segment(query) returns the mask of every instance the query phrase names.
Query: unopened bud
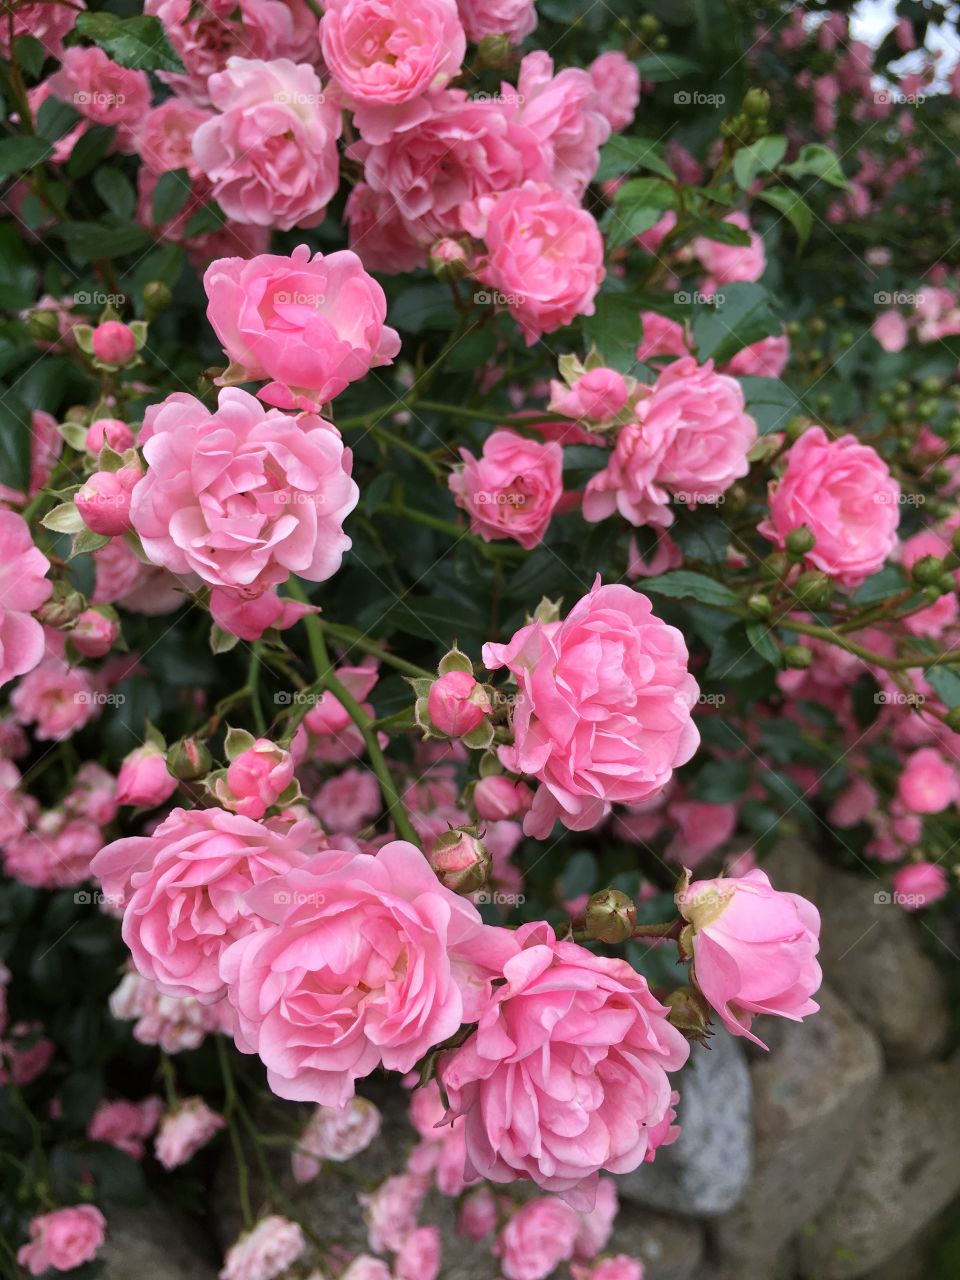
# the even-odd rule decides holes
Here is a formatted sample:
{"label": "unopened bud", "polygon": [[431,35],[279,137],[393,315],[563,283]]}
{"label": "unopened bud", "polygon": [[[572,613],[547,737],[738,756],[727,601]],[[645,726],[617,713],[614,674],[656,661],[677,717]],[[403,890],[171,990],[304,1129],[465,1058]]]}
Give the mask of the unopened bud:
{"label": "unopened bud", "polygon": [[48,308],[39,308],[29,313],[26,322],[27,329],[31,337],[39,341],[50,342],[57,342],[60,337],[60,324],[57,312]]}
{"label": "unopened bud", "polygon": [[172,293],[168,285],[164,281],[155,280],[149,282],[144,286],[143,293],[145,308],[148,319],[152,319],[155,315],[169,307],[172,301]]}
{"label": "unopened bud", "polygon": [[800,670],[808,669],[812,662],[813,654],[811,649],[803,645],[796,644],[787,646],[783,651],[785,664],[789,668]]}
{"label": "unopened bud", "polygon": [[799,602],[813,609],[825,607],[831,600],[834,590],[834,585],[827,575],[819,571],[807,571],[800,575],[791,589]]}
{"label": "unopened bud", "polygon": [[497,34],[483,36],[477,46],[478,55],[482,65],[486,67],[502,67],[508,62],[511,55],[511,43],[507,35]]}
{"label": "unopened bud", "polygon": [[668,1021],[680,1031],[687,1038],[705,1044],[706,1037],[710,1034],[710,1008],[705,998],[699,992],[688,986],[684,986],[676,989],[665,997],[665,1002],[669,1008]]}
{"label": "unopened bud", "polygon": [[435,842],[429,858],[432,868],[442,884],[455,893],[470,894],[482,888],[489,876],[491,861],[489,853],[474,831],[468,828],[458,828],[441,835]]}
{"label": "unopened bud", "polygon": [[45,626],[60,629],[70,626],[84,611],[87,603],[85,597],[68,583],[62,580],[54,583],[53,593],[46,602],[35,611],[35,617]]}
{"label": "unopened bud", "polygon": [[779,582],[785,578],[789,570],[789,562],[787,557],[783,552],[777,551],[767,556],[761,564],[761,570],[764,576],[771,580]]}
{"label": "unopened bud", "polygon": [[809,527],[803,526],[789,532],[785,540],[785,546],[788,556],[794,559],[800,559],[814,548],[816,539]]}
{"label": "unopened bud", "polygon": [[166,761],[168,770],[174,777],[184,781],[194,781],[206,775],[209,771],[212,763],[210,753],[204,743],[194,738],[187,737],[179,740],[171,746],[167,753]]}
{"label": "unopened bud", "polygon": [[610,944],[621,943],[630,938],[636,925],[637,909],[632,899],[621,891],[609,888],[592,895],[587,903],[585,922],[587,931],[591,939]]}
{"label": "unopened bud", "polygon": [[746,94],[743,100],[742,109],[744,113],[756,119],[766,116],[769,112],[771,103],[770,94],[764,89],[752,88]]}
{"label": "unopened bud", "polygon": [[751,595],[747,602],[748,607],[751,613],[760,618],[765,618],[769,616],[773,607],[770,598],[766,595],[758,593]]}
{"label": "unopened bud", "polygon": [[911,577],[918,586],[932,586],[938,584],[944,569],[944,561],[939,557],[932,555],[926,555],[917,560],[911,568]]}

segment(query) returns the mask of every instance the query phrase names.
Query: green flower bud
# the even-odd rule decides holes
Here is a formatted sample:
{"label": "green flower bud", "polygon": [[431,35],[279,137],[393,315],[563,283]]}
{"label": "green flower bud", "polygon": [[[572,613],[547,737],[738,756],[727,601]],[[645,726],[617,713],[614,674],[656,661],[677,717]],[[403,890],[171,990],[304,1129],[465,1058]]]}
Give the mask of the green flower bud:
{"label": "green flower bud", "polygon": [[789,532],[785,540],[786,553],[793,559],[799,559],[813,549],[816,541],[814,534],[806,525]]}
{"label": "green flower bud", "polygon": [[586,912],[586,929],[592,939],[610,944],[615,944],[623,942],[630,938],[636,925],[637,908],[633,900],[621,891],[608,888],[592,895],[588,902]]}
{"label": "green flower bud", "polygon": [[808,669],[812,663],[813,655],[812,650],[803,645],[795,644],[786,647],[783,652],[785,663],[788,668],[801,670]]}

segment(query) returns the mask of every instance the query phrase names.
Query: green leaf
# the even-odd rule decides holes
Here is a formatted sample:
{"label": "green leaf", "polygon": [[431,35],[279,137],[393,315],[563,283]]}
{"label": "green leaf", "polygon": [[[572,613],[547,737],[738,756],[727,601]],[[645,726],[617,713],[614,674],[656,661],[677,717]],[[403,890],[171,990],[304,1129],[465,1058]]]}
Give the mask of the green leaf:
{"label": "green leaf", "polygon": [[761,434],[766,434],[783,429],[787,421],[804,412],[804,405],[793,390],[778,378],[754,377],[743,376],[738,379],[744,392],[747,409],[756,421]]}
{"label": "green leaf", "polygon": [[955,667],[944,665],[934,665],[927,668],[924,673],[928,682],[949,709],[960,705],[960,674]]}
{"label": "green leaf", "polygon": [[702,768],[691,783],[691,794],[695,799],[704,803],[723,804],[739,799],[749,787],[751,778],[749,764],[743,761],[711,761]]}
{"label": "green leaf", "polygon": [[725,363],[739,350],[764,338],[781,332],[781,322],[774,312],[769,294],[759,284],[737,282],[722,286],[722,293],[718,293],[716,306],[702,309],[694,320],[693,335],[698,357],[701,362],[712,357],[717,364]]}
{"label": "green leaf", "polygon": [[706,679],[719,681],[742,680],[767,668],[765,660],[751,642],[745,627],[739,623],[718,635],[712,649],[711,658],[706,671]]}
{"label": "green leaf", "polygon": [[672,598],[689,599],[705,604],[728,608],[739,605],[739,597],[724,585],[705,575],[685,570],[676,570],[654,578],[647,579],[643,584],[644,591],[667,596]]}
{"label": "green leaf", "polygon": [[907,578],[902,568],[897,565],[887,565],[877,573],[866,579],[853,595],[853,602],[859,606],[866,606],[878,603],[905,590],[908,584]]}
{"label": "green leaf", "polygon": [[29,307],[36,299],[37,269],[32,261],[23,239],[13,220],[0,223],[0,307],[17,310]]}
{"label": "green leaf", "polygon": [[831,148],[819,143],[810,143],[802,148],[796,161],[783,167],[782,171],[796,178],[810,176],[821,179],[831,185],[846,190],[850,189],[848,181],[843,173],[839,158]]}
{"label": "green leaf", "polygon": [[96,170],[93,180],[94,188],[109,210],[120,219],[128,219],[132,217],[136,203],[136,196],[130,181],[117,168],[103,167]]}
{"label": "green leaf", "polygon": [[617,191],[613,205],[604,219],[606,237],[608,249],[615,249],[625,244],[657,223],[666,211],[675,207],[676,196],[672,187],[661,178],[641,178],[631,180]]}
{"label": "green leaf", "polygon": [[695,234],[711,240],[733,246],[744,247],[750,244],[750,233],[734,223],[718,219],[698,218],[691,225],[692,229]]}
{"label": "green leaf", "polygon": [[153,195],[152,210],[153,221],[156,226],[162,226],[174,218],[181,210],[192,193],[192,188],[188,173],[184,168],[165,172],[160,175]]}
{"label": "green leaf", "polygon": [[50,143],[44,138],[31,135],[16,135],[0,140],[0,175],[8,175],[28,171],[48,157],[52,149]]}
{"label": "green leaf", "polygon": [[221,229],[225,223],[225,216],[221,209],[213,202],[209,202],[201,207],[190,219],[187,224],[184,233],[187,238],[215,232]]}
{"label": "green leaf", "polygon": [[785,187],[776,187],[759,193],[759,198],[773,207],[786,217],[796,231],[800,249],[807,243],[812,227],[812,210],[800,194]]}
{"label": "green leaf", "polygon": [[598,183],[623,175],[634,169],[647,169],[671,181],[675,181],[675,175],[661,156],[661,145],[653,139],[638,137],[627,137],[617,134],[612,137],[601,150],[599,167],[593,180]]}
{"label": "green leaf", "polygon": [[36,116],[36,130],[39,135],[51,142],[56,141],[67,133],[80,119],[79,113],[69,104],[51,95],[42,103]]}
{"label": "green leaf", "polygon": [[35,79],[39,77],[47,57],[47,52],[42,42],[32,35],[22,35],[15,40],[14,45],[15,62],[30,76]]}
{"label": "green leaf", "polygon": [[0,387],[0,475],[6,485],[19,492],[26,492],[29,486],[31,467],[31,414],[29,409],[18,396],[11,391]]}
{"label": "green leaf", "polygon": [[667,53],[663,54],[652,53],[637,60],[635,64],[643,79],[656,83],[661,83],[696,74],[700,69],[698,64],[680,55]]}
{"label": "green leaf", "polygon": [[783,159],[787,149],[787,139],[780,135],[770,135],[737,151],[734,157],[733,166],[734,176],[741,190],[747,190],[757,178],[773,172]]}
{"label": "green leaf", "polygon": [[140,15],[122,19],[110,12],[80,13],[75,26],[77,33],[101,47],[120,66],[146,71],[162,70],[183,73],[185,68],[169,40],[159,19],[152,16]]}
{"label": "green leaf", "polygon": [[151,237],[143,228],[133,223],[118,225],[103,222],[76,222],[61,224],[52,233],[64,240],[75,259],[79,262],[101,259],[110,259],[142,250],[151,243]]}
{"label": "green leaf", "polygon": [[641,326],[637,299],[628,294],[609,292],[598,295],[593,316],[581,317],[580,326],[587,346],[595,345],[602,355],[607,365],[623,373],[628,373],[637,368],[636,350],[641,336]]}
{"label": "green leaf", "polygon": [[767,662],[776,667],[781,666],[781,653],[774,639],[770,629],[760,621],[749,621],[745,628],[748,640],[756,652]]}
{"label": "green leaf", "polygon": [[67,175],[72,178],[84,177],[96,167],[113,144],[116,132],[114,127],[95,126],[82,134],[74,146],[67,164]]}

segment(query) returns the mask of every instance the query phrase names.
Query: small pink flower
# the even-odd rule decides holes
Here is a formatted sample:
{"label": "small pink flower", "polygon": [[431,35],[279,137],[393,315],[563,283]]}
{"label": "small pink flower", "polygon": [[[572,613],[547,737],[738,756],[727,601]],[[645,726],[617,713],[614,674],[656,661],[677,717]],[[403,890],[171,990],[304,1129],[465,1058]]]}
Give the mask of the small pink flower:
{"label": "small pink flower", "polygon": [[542,783],[523,825],[526,834],[546,839],[557,817],[573,831],[595,826],[615,803],[637,804],[657,794],[669,782],[674,769],[691,758],[700,739],[690,713],[698,698],[698,685],[687,669],[688,655],[681,633],[654,616],[649,598],[623,585],[600,586],[599,577],[591,592],[576,604],[564,622],[534,622],[518,631],[507,644],[485,644],[482,659],[490,669],[506,665],[520,688],[513,719],[514,745],[499,747],[500,760],[508,771],[536,776]]}
{"label": "small pink flower", "polygon": [[33,723],[35,736],[42,740],[60,741],[69,737],[99,714],[101,706],[96,697],[96,691],[86,671],[69,667],[60,658],[48,656],[25,675],[11,693],[10,700],[16,719],[25,725]]}
{"label": "small pink flower", "polygon": [[194,135],[193,148],[198,168],[211,180],[214,197],[228,217],[240,222],[282,230],[313,227],[321,222],[338,185],[339,169],[337,142],[341,129],[341,111],[327,94],[312,67],[282,58],[269,61],[230,57],[226,69],[209,77],[209,95],[219,114],[201,124]]}
{"label": "small pink flower", "polygon": [[511,538],[528,550],[541,543],[563,493],[562,471],[563,457],[561,446],[555,442],[541,444],[503,428],[487,437],[480,460],[466,449],[459,450],[463,463],[449,476],[449,485],[458,503],[470,516],[471,530],[488,542]]}
{"label": "small pink flower", "polygon": [[251,1231],[244,1233],[228,1251],[218,1280],[274,1280],[301,1257],[306,1248],[306,1242],[300,1225],[277,1215],[271,1215],[261,1220]]}
{"label": "small pink flower", "polygon": [[195,160],[192,145],[193,134],[204,122],[212,118],[212,112],[177,97],[172,97],[147,113],[137,135],[137,150],[145,166],[156,174],[184,169],[194,183],[203,176]]}
{"label": "small pink flower", "polygon": [[553,1272],[559,1264],[572,1256],[578,1228],[578,1214],[567,1204],[554,1196],[544,1196],[527,1202],[515,1212],[497,1238],[495,1250],[507,1280],[543,1280]]}
{"label": "small pink flower", "polygon": [[685,356],[690,354],[684,326],[680,323],[656,312],[642,312],[640,317],[643,329],[643,338],[636,351],[637,359],[643,361],[662,356]]}
{"label": "small pink flower", "polygon": [[895,901],[909,911],[930,905],[947,895],[949,885],[947,874],[941,866],[929,862],[907,863],[894,874],[893,884]]}
{"label": "small pink flower", "polygon": [[505,36],[512,45],[520,44],[537,26],[537,14],[534,0],[458,0],[458,9],[468,39],[475,44],[488,36]]}
{"label": "small pink flower", "polygon": [[479,819],[492,822],[519,816],[529,808],[533,798],[531,792],[521,781],[513,779],[501,774],[484,777],[479,780],[474,791],[473,800]]}
{"label": "small pink flower", "polygon": [[75,649],[82,657],[91,658],[103,657],[108,653],[119,636],[119,625],[115,617],[111,617],[95,608],[90,608],[83,611],[77,618],[70,631],[70,639]]}
{"label": "small pink flower", "polygon": [[311,810],[315,813],[329,833],[345,833],[353,835],[371,823],[381,811],[383,804],[379,784],[375,776],[368,769],[348,768],[342,772],[326,780],[319,788],[310,803]]}
{"label": "small pink flower", "polygon": [[[33,3],[25,3],[12,12],[12,22],[0,23],[0,54],[9,59],[11,55],[9,40],[11,33],[14,41],[27,34],[41,43],[47,56],[62,61],[64,54],[63,39],[73,28],[77,16],[76,8],[47,3],[45,0]],[[78,0],[77,8],[85,9],[84,0]]]}
{"label": "small pink flower", "polygon": [[[554,63],[546,51],[538,49],[526,54],[521,62],[514,96],[519,104],[518,119],[533,134],[549,159],[551,185],[579,200],[596,172],[599,161],[599,147],[609,138],[611,127],[605,100],[609,102],[610,85],[599,92],[589,71],[574,67],[566,67],[554,75]],[[509,86],[504,86],[504,97],[513,92]]]}
{"label": "small pink flower", "polygon": [[138,123],[149,108],[151,95],[149,78],[144,71],[128,69],[112,61],[98,46],[72,46],[63,53],[60,68],[48,81],[50,92],[73,107],[83,116],[97,125],[131,127]]}
{"label": "small pink flower", "polygon": [[339,1280],[394,1280],[388,1264],[381,1259],[368,1254],[362,1254],[354,1258],[341,1276]]}
{"label": "small pink flower", "polygon": [[262,818],[268,808],[276,804],[293,780],[294,762],[290,752],[279,747],[268,739],[256,739],[251,747],[237,755],[229,764],[224,785],[217,785],[217,797],[225,808],[249,818]]}
{"label": "small pink flower", "polygon": [[88,1124],[87,1135],[91,1141],[109,1144],[138,1160],[144,1156],[145,1140],[152,1134],[158,1123],[163,1110],[163,1103],[159,1097],[149,1097],[138,1103],[125,1100],[100,1103]]}
{"label": "small pink flower", "polygon": [[361,260],[366,269],[384,274],[396,274],[427,266],[426,246],[416,238],[411,227],[389,193],[375,190],[367,182],[358,182],[350,192],[345,207],[344,216],[349,228],[349,247]]}
{"label": "small pink flower", "polygon": [[[475,1031],[463,1045],[444,1056],[439,1073],[451,1104],[449,1116],[465,1116],[467,1175],[505,1183],[524,1176],[586,1210],[593,1206],[598,1171],[628,1172],[652,1156],[656,1138],[670,1140],[660,1127],[670,1111],[672,1091],[666,1072],[680,1069],[690,1050],[684,1037],[666,1020],[667,1009],[652,997],[645,979],[623,960],[597,956],[573,942],[559,941],[547,923],[523,925],[511,938],[515,951],[502,969],[503,983],[492,989]],[[574,1213],[570,1238],[571,1251],[580,1225]]]}
{"label": "small pink flower", "polygon": [[225,1127],[225,1119],[209,1108],[201,1097],[192,1097],[184,1100],[163,1116],[155,1141],[155,1155],[164,1169],[171,1170],[185,1164],[221,1130]]}
{"label": "small pink flower", "polygon": [[956,768],[935,747],[924,747],[913,752],[907,759],[898,781],[897,794],[903,805],[914,813],[925,814],[940,813],[957,800],[960,795],[960,782]]}
{"label": "small pink flower", "polygon": [[5,684],[15,677],[29,672],[39,664],[44,654],[44,638],[42,625],[30,615],[50,598],[53,588],[46,576],[50,567],[49,561],[34,544],[29,527],[20,515],[0,507],[0,684]]}
{"label": "small pink flower", "polygon": [[208,301],[207,315],[236,372],[236,380],[271,379],[259,393],[261,399],[284,408],[315,410],[338,395],[352,382],[364,377],[371,368],[389,364],[401,349],[397,331],[385,325],[386,298],[379,284],[369,276],[355,254],[347,250],[325,255],[300,244],[289,256],[262,254],[250,259],[232,258],[215,260],[203,275]]}
{"label": "small pink flower", "polygon": [[596,107],[607,119],[613,132],[618,132],[627,128],[633,120],[640,100],[641,82],[636,66],[619,50],[602,53],[590,64],[589,72],[597,93]]}
{"label": "small pink flower", "polygon": [[[692,243],[693,252],[700,261],[710,278],[708,285],[722,285],[740,281],[753,282],[761,277],[766,267],[766,257],[762,238],[750,228],[749,218],[745,213],[737,211],[728,215],[722,220],[749,233],[750,241],[748,246],[730,245],[704,237],[696,237]],[[705,286],[704,293],[714,292],[714,288]]]}
{"label": "small pink flower", "polygon": [[461,1199],[456,1226],[457,1234],[478,1242],[484,1239],[496,1228],[498,1218],[496,1197],[488,1186],[482,1186],[470,1191]]}
{"label": "small pink flower", "polygon": [[759,532],[782,549],[790,531],[806,526],[815,537],[815,544],[804,560],[850,589],[881,568],[896,544],[896,531],[900,520],[899,487],[881,456],[849,434],[831,441],[821,427],[809,427],[789,451],[785,473],[770,486],[770,516],[758,526]]}
{"label": "small pink flower", "polygon": [[487,695],[483,688],[469,672],[454,670],[440,676],[432,683],[428,697],[428,710],[432,724],[441,733],[453,738],[459,738],[479,727],[485,717],[492,709]]}
{"label": "small pink flower", "polygon": [[418,1175],[406,1172],[388,1178],[371,1193],[358,1196],[364,1214],[370,1247],[379,1252],[399,1250],[407,1237],[416,1227],[416,1221],[429,1187],[428,1180]]}
{"label": "small pink flower", "polygon": [[555,381],[551,383],[550,411],[578,420],[585,419],[591,422],[602,423],[611,422],[625,408],[629,397],[629,388],[623,375],[615,370],[601,367],[589,370],[569,387]]}
{"label": "small pink flower", "polygon": [[686,885],[677,894],[678,907],[688,924],[695,976],[701,991],[731,1033],[766,1048],[751,1030],[752,1018],[758,1014],[770,1014],[798,1021],[820,1008],[811,998],[821,984],[821,969],[815,958],[819,948],[820,917],[814,905],[798,895],[775,890],[764,872],[758,869],[734,879],[705,880]]}
{"label": "small pink flower", "polygon": [[93,474],[76,493],[74,500],[77,510],[86,525],[92,532],[111,537],[121,535],[131,527],[131,504],[133,490],[142,476],[138,465],[127,465],[114,472],[108,471],[99,471]]}
{"label": "small pink flower", "polygon": [[789,357],[789,338],[784,334],[767,337],[743,348],[734,355],[723,371],[739,377],[751,376],[756,377],[779,378],[786,367]]}
{"label": "small pink flower", "polygon": [[874,320],[871,330],[873,336],[883,349],[889,353],[895,353],[901,351],[907,345],[909,334],[906,321],[902,314],[895,310],[888,310],[883,312]]}
{"label": "small pink flower", "polygon": [[579,1214],[579,1225],[573,1251],[578,1258],[592,1259],[604,1249],[610,1238],[619,1207],[616,1183],[610,1178],[602,1178],[598,1181],[596,1200],[593,1208]]}
{"label": "small pink flower", "polygon": [[109,418],[102,418],[94,421],[88,429],[84,446],[90,453],[97,455],[106,446],[120,453],[134,445],[135,441],[133,432],[129,425],[121,420]]}
{"label": "small pink flower", "polygon": [[154,808],[170,798],[177,786],[177,779],[170,774],[166,765],[166,753],[158,746],[149,743],[128,753],[122,763],[117,779],[116,800],[118,804],[131,805],[146,808]]}
{"label": "small pink flower", "polygon": [[440,1268],[441,1248],[439,1230],[434,1226],[418,1227],[410,1233],[403,1242],[397,1254],[394,1271],[396,1280],[436,1280]]}
{"label": "small pink flower", "polygon": [[877,810],[879,803],[877,792],[870,782],[863,778],[854,777],[837,797],[828,812],[828,823],[844,830],[856,826]]}
{"label": "small pink flower", "polygon": [[18,1251],[17,1262],[33,1276],[40,1276],[48,1270],[69,1271],[93,1259],[104,1241],[106,1224],[102,1213],[93,1205],[78,1205],[62,1208],[32,1219],[30,1223],[30,1242]]}
{"label": "small pink flower", "polygon": [[519,187],[495,196],[483,196],[461,211],[463,227],[485,243],[486,248],[475,277],[498,293],[517,321],[528,345],[532,345],[539,337],[573,321],[576,316],[594,314],[594,299],[605,274],[602,237],[593,217],[566,192],[530,180]]}
{"label": "small pink flower", "polygon": [[299,1183],[310,1181],[318,1175],[323,1161],[345,1162],[366,1149],[380,1132],[381,1114],[374,1104],[356,1095],[340,1108],[319,1106],[314,1111],[298,1141],[291,1159],[293,1178]]}
{"label": "small pink flower", "polygon": [[107,321],[94,328],[91,341],[94,356],[104,364],[120,367],[128,363],[136,353],[137,343],[134,333],[127,325],[117,321]]}

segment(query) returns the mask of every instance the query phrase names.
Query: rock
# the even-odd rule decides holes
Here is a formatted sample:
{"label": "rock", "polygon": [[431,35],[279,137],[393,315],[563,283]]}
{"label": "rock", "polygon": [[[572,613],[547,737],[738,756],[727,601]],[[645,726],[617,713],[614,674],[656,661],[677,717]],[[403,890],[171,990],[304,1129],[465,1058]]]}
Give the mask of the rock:
{"label": "rock", "polygon": [[690,1280],[703,1276],[704,1241],[702,1228],[697,1223],[640,1209],[623,1200],[614,1233],[604,1253],[624,1253],[641,1259],[644,1264],[644,1280]]}
{"label": "rock", "polygon": [[877,1039],[828,987],[817,993],[822,1011],[801,1023],[767,1019],[762,1032],[771,1050],[752,1063],[754,1146],[754,1173],[750,1188],[738,1207],[715,1225],[714,1242],[730,1275],[768,1275],[787,1240],[831,1198],[853,1154],[882,1072],[882,1056]]}
{"label": "rock", "polygon": [[858,1144],[858,1151],[829,1207],[821,1213],[799,1239],[799,1274],[807,1280],[849,1280],[867,1276],[916,1238],[960,1191],[960,1145],[954,1139],[960,1131],[960,1055],[950,1061],[888,1074],[871,1100],[868,1122]]}
{"label": "rock", "polygon": [[799,840],[788,840],[763,863],[776,887],[803,894],[816,902],[822,917],[820,958],[826,980],[878,1036],[889,1063],[906,1066],[925,1061],[936,1054],[950,1033],[948,1003],[944,975],[925,947],[934,938],[924,934],[924,921],[914,918],[889,900],[885,880],[878,875],[849,873],[832,868]]}
{"label": "rock", "polygon": [[690,1062],[678,1079],[680,1136],[673,1146],[661,1148],[654,1161],[618,1178],[620,1194],[648,1207],[691,1216],[723,1214],[733,1208],[747,1188],[751,1169],[751,1086],[744,1052],[740,1044],[721,1027],[711,1039],[709,1051],[693,1045]]}
{"label": "rock", "polygon": [[209,1243],[193,1225],[154,1200],[144,1207],[112,1206],[107,1216],[107,1237],[99,1257],[105,1263],[100,1280],[215,1280],[219,1267]]}

